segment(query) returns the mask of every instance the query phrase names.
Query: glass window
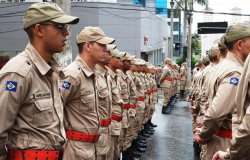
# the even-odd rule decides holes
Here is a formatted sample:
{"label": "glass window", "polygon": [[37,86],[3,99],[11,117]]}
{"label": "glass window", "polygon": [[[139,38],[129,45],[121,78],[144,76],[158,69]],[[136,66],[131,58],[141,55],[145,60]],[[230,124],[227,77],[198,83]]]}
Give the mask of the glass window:
{"label": "glass window", "polygon": [[0,51],[0,70],[9,60],[9,52],[4,51]]}

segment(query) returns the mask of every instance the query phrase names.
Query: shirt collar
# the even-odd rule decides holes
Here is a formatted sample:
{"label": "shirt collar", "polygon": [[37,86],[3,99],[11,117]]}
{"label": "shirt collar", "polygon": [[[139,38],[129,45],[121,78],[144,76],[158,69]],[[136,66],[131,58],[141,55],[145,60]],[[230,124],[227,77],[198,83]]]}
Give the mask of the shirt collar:
{"label": "shirt collar", "polygon": [[96,64],[96,66],[95,66],[100,73],[102,77],[104,77],[107,71],[106,69],[101,67],[100,65]]}
{"label": "shirt collar", "polygon": [[233,53],[229,51],[228,52],[226,58],[229,59],[230,59],[243,67],[244,65],[244,64],[240,58],[238,57]]}
{"label": "shirt collar", "polygon": [[212,62],[211,61],[209,65],[212,67],[216,66],[216,64]]}
{"label": "shirt collar", "polygon": [[133,78],[131,79],[135,79],[135,74],[129,70],[128,72],[127,70],[127,74],[128,74]]}
{"label": "shirt collar", "polygon": [[142,72],[140,72],[140,75],[144,77],[146,75]]}
{"label": "shirt collar", "polygon": [[127,76],[128,75],[124,74],[122,70],[118,69],[117,71],[121,76],[124,80],[126,80]]}
{"label": "shirt collar", "polygon": [[111,77],[114,78],[116,77],[116,73],[115,73],[107,66],[105,66],[107,70],[108,74],[110,74]]}
{"label": "shirt collar", "polygon": [[76,60],[75,60],[78,65],[80,66],[83,71],[87,76],[88,77],[89,77],[94,74],[94,71],[92,71],[97,69],[93,68],[95,69],[91,70],[82,58],[78,55],[77,54]]}
{"label": "shirt collar", "polygon": [[60,78],[64,78],[65,76],[63,72],[62,73],[62,68],[55,59],[53,56],[48,63],[43,59],[37,51],[32,45],[30,42],[29,42],[25,50],[26,52],[41,74],[44,75],[48,73],[51,69],[55,72],[59,73]]}

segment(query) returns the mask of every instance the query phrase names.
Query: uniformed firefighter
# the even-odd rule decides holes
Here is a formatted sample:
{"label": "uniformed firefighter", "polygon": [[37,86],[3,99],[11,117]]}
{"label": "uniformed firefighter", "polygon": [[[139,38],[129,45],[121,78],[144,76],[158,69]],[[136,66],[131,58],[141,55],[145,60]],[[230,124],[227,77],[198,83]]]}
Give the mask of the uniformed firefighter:
{"label": "uniformed firefighter", "polygon": [[[207,143],[206,159],[212,159],[215,153],[220,150],[225,150],[229,148],[232,137],[232,115],[235,110],[235,98],[231,98],[236,96],[236,92],[243,66],[246,59],[250,51],[248,41],[250,41],[250,37],[248,37],[250,30],[249,26],[246,24],[234,24],[231,28],[227,30],[225,37],[225,43],[227,46],[229,51],[226,58],[218,65],[219,70],[215,70],[214,74],[210,80],[210,84],[209,88],[213,94],[211,94],[210,99],[209,107],[204,117],[202,124],[203,125],[201,129],[195,129],[194,141],[198,143]],[[236,141],[232,141],[233,143]]]}
{"label": "uniformed firefighter", "polygon": [[0,117],[1,121],[0,128],[0,159],[5,160],[7,159],[12,160],[47,159],[45,158],[62,160],[64,152],[63,147],[66,141],[65,132],[63,124],[63,105],[59,87],[59,79],[65,76],[60,65],[56,61],[53,57],[53,54],[62,52],[63,48],[66,44],[66,36],[69,35],[66,24],[75,24],[79,22],[79,18],[64,14],[61,8],[54,3],[35,3],[30,6],[26,12],[23,20],[24,24],[24,29],[27,33],[30,41],[23,52],[18,55],[7,62],[0,72],[0,85],[2,89],[0,96],[1,103],[0,110],[1,108]]}
{"label": "uniformed firefighter", "polygon": [[120,59],[121,56],[122,58],[125,54],[125,52],[119,52],[119,50],[115,49],[110,51],[112,54],[112,58],[111,63],[109,63],[106,67],[108,71],[108,76],[107,78],[110,83],[112,102],[112,111],[111,118],[112,120],[110,125],[111,135],[111,139],[110,150],[108,154],[108,159],[111,159],[116,160],[120,158],[120,150],[119,139],[122,129],[122,124],[121,122],[123,118],[124,103],[121,97],[121,81],[120,77],[117,73],[116,70],[121,68],[122,67],[122,63]]}
{"label": "uniformed firefighter", "polygon": [[107,65],[111,62],[111,53],[110,51],[115,49],[117,45],[107,45],[107,49],[108,51],[106,52],[105,61],[99,62],[96,66],[97,70],[99,71],[96,85],[98,98],[98,110],[100,122],[99,125],[99,129],[100,135],[99,139],[96,143],[96,146],[97,160],[108,160],[107,155],[110,149],[110,144],[111,136],[110,132],[111,116],[112,107],[111,105],[112,101],[111,100],[111,96],[110,91],[111,93],[110,85],[110,81],[108,81],[107,76],[107,69],[104,67]]}

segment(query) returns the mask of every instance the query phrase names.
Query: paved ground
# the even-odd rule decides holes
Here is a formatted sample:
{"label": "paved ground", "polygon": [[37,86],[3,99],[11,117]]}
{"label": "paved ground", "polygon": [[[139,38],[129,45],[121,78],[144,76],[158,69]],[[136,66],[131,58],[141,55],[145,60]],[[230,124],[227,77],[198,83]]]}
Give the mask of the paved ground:
{"label": "paved ground", "polygon": [[185,97],[179,97],[179,99],[176,103],[170,115],[161,114],[161,107],[163,95],[159,95],[159,103],[156,105],[156,109],[152,119],[153,123],[159,125],[155,129],[155,133],[147,140],[147,144],[148,144],[146,152],[142,154],[141,160],[199,160],[199,157],[195,156],[194,154],[192,136],[193,136],[192,131],[192,126],[191,124],[192,120],[192,116],[190,112],[190,104],[185,101]]}

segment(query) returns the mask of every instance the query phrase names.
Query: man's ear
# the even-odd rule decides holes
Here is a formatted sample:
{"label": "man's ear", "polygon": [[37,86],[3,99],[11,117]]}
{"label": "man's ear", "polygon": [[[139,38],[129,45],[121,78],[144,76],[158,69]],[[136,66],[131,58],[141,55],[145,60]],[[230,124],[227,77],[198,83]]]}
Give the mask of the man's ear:
{"label": "man's ear", "polygon": [[236,43],[237,45],[237,47],[240,51],[242,47],[242,44],[245,43],[241,40],[240,40]]}
{"label": "man's ear", "polygon": [[86,46],[87,51],[90,51],[91,44],[88,42],[87,41]]}
{"label": "man's ear", "polygon": [[42,25],[38,24],[37,23],[34,27],[34,33],[33,31],[34,35],[40,36],[38,37],[42,37],[44,33],[44,29]]}

